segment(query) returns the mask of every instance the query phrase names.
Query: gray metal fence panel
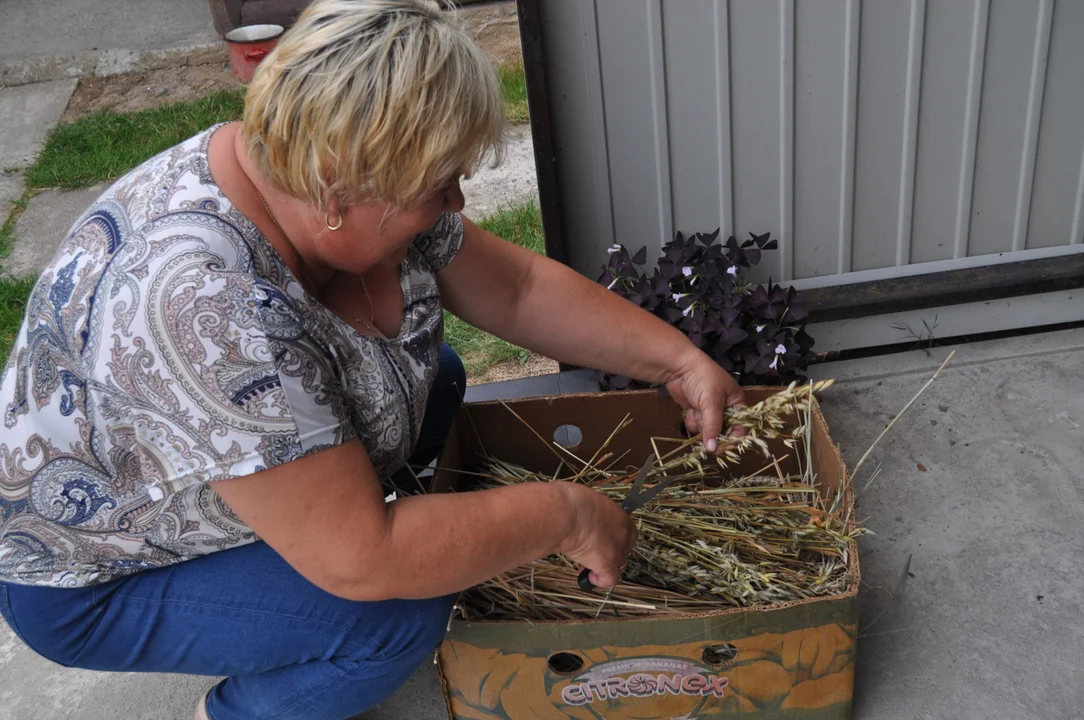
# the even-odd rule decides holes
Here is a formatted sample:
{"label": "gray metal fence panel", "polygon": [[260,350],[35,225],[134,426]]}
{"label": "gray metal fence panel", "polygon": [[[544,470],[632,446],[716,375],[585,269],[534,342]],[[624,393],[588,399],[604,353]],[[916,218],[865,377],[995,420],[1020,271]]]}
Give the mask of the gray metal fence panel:
{"label": "gray metal fence panel", "polygon": [[544,0],[540,5],[565,243],[574,268],[594,277],[614,241],[655,253],[673,233],[720,229],[727,235],[769,231],[780,240],[780,252],[767,255],[754,280],[779,279],[807,287],[958,267],[990,254],[1009,253],[1021,259],[1046,249],[1084,250],[1084,0]]}

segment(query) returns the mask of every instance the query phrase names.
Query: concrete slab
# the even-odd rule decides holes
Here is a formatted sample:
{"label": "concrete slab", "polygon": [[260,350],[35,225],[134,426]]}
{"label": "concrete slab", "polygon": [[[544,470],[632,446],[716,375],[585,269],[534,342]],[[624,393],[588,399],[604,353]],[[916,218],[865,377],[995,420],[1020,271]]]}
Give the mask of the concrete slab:
{"label": "concrete slab", "polygon": [[[34,654],[0,620],[0,720],[111,720],[122,717],[132,720],[191,720],[196,702],[218,679],[208,677],[156,674],[105,673],[64,668]],[[433,663],[427,660],[397,693],[356,720],[439,720],[447,717],[438,674]]]}
{"label": "concrete slab", "polygon": [[[40,149],[46,137],[65,109],[76,85],[77,80],[71,79],[0,89],[0,170],[16,167],[21,168],[29,164]],[[4,11],[5,5],[0,7],[0,12]]]}
{"label": "concrete slab", "polygon": [[[959,346],[956,360],[870,457],[858,487],[879,464],[883,473],[859,498],[859,514],[876,534],[860,542],[865,586],[861,598],[863,624],[885,612],[859,643],[854,718],[863,719],[1027,717],[1050,718],[1076,717],[1084,701],[1078,670],[1084,662],[1084,629],[1079,622],[1084,596],[1084,455],[1080,442],[1084,411],[1084,378],[1078,370],[1084,351],[1084,333],[1074,331]],[[929,357],[920,352],[818,366],[815,376],[843,378],[822,400],[826,417],[852,466],[898,410],[911,398],[948,352],[939,348]],[[911,574],[895,601],[888,595],[899,579],[909,554]]]}
{"label": "concrete slab", "polygon": [[24,189],[24,182],[21,174],[16,172],[10,173],[3,173],[0,168],[0,226],[5,221],[9,213],[12,209],[12,203],[21,197]]}
{"label": "concrete slab", "polygon": [[74,55],[37,57],[26,59],[0,61],[0,86],[16,86],[91,75],[106,76],[134,72],[144,72],[190,65],[201,65],[225,62],[227,57],[227,48],[221,39],[210,33],[183,44],[164,48],[139,49],[124,48],[82,52]]}
{"label": "concrete slab", "polygon": [[43,57],[69,56],[76,53],[123,48],[137,49],[156,48],[205,41],[214,30],[207,0],[143,0],[135,4],[127,0],[52,0],[48,3],[23,2],[19,0],[0,0],[0,14],[4,18],[0,28],[0,61],[20,60]]}
{"label": "concrete slab", "polygon": [[517,125],[510,129],[505,155],[501,163],[483,163],[470,179],[463,181],[461,185],[466,201],[463,213],[469,218],[476,221],[493,214],[502,207],[521,203],[531,199],[538,203],[537,178],[534,159],[534,149],[529,125]]}
{"label": "concrete slab", "polygon": [[195,704],[203,692],[215,682],[210,678],[157,674],[153,675],[111,674],[65,668],[37,656],[17,639],[4,622],[0,622],[0,720],[26,720],[31,717],[46,720],[103,720],[107,718],[126,717],[132,720],[191,720]]}
{"label": "concrete slab", "polygon": [[59,244],[64,240],[73,224],[105,189],[106,185],[98,185],[81,190],[65,192],[52,190],[43,192],[33,197],[15,225],[15,242],[9,256],[0,261],[7,274],[19,276],[39,273],[54,255]]}

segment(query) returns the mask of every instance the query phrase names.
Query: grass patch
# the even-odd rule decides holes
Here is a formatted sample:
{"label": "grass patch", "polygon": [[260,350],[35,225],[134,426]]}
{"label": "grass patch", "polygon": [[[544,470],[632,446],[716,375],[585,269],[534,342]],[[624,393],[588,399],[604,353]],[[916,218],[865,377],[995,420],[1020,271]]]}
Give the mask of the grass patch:
{"label": "grass patch", "polygon": [[514,124],[520,124],[528,122],[529,118],[527,96],[527,89],[523,66],[521,64],[501,63],[498,69],[505,104],[507,119]]}
{"label": "grass patch", "polygon": [[243,109],[243,92],[238,89],[215,92],[194,101],[171,104],[129,114],[102,112],[59,126],[52,131],[35,162],[26,172],[27,189],[53,188],[74,189],[116,179],[146,160],[219,122],[239,119]]}
{"label": "grass patch", "polygon": [[36,281],[35,277],[18,278],[0,277],[0,361],[6,361],[22,324],[26,310],[27,301]]}
{"label": "grass patch", "polygon": [[533,199],[521,204],[502,208],[495,214],[477,222],[479,227],[515,244],[540,254],[545,254],[545,242],[540,212]]}
{"label": "grass patch", "polygon": [[[529,352],[470,325],[445,311],[445,340],[462,358],[469,377],[480,375],[497,363],[514,360],[523,363],[529,358]],[[518,245],[538,253],[544,253],[545,245],[540,212],[533,200],[524,204],[503,208],[496,214],[477,222],[480,227]]]}
{"label": "grass patch", "polygon": [[[244,90],[236,89],[215,92],[197,100],[165,105],[133,113],[100,112],[57,127],[51,133],[33,165],[25,171],[27,190],[32,191],[48,188],[75,189],[114,180],[148,159],[217,123],[239,119],[243,111]],[[528,122],[527,90],[523,67],[517,63],[502,63],[498,69],[508,120],[515,124]]]}
{"label": "grass patch", "polygon": [[12,207],[6,219],[0,227],[0,258],[4,258],[10,255],[15,238],[14,234],[14,230],[17,220],[25,210],[34,192],[26,189],[22,197],[12,202]]}

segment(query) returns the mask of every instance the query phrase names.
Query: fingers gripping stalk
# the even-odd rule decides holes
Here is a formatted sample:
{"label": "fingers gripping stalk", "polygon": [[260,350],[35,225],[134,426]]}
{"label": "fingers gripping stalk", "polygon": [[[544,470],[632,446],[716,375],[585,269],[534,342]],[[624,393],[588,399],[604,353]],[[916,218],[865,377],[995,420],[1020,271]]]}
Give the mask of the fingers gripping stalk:
{"label": "fingers gripping stalk", "polygon": [[[644,491],[644,483],[656,458],[653,454],[648,456],[634,480],[631,488],[622,504],[622,509],[630,515],[658,496],[662,491],[676,480],[677,476],[665,477],[660,482]],[[596,587],[590,578],[591,569],[583,568],[579,574],[577,579],[579,587],[586,592],[592,592]]]}

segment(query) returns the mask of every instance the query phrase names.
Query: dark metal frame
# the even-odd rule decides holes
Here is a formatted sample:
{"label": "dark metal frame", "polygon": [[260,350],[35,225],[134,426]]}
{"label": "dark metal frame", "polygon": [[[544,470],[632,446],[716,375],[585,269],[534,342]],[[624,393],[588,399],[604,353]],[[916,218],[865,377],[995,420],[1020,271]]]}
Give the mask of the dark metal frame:
{"label": "dark metal frame", "polygon": [[933,308],[967,303],[986,302],[1021,296],[1084,288],[1084,253],[1049,258],[1018,261],[972,268],[930,273],[899,278],[862,282],[801,291],[809,307],[811,322],[822,322]]}
{"label": "dark metal frame", "polygon": [[549,95],[545,69],[543,34],[540,12],[540,0],[516,0],[526,81],[531,130],[533,141],[540,202],[547,256],[568,265],[569,260],[561,223],[560,200],[557,185],[556,158],[549,106]]}

